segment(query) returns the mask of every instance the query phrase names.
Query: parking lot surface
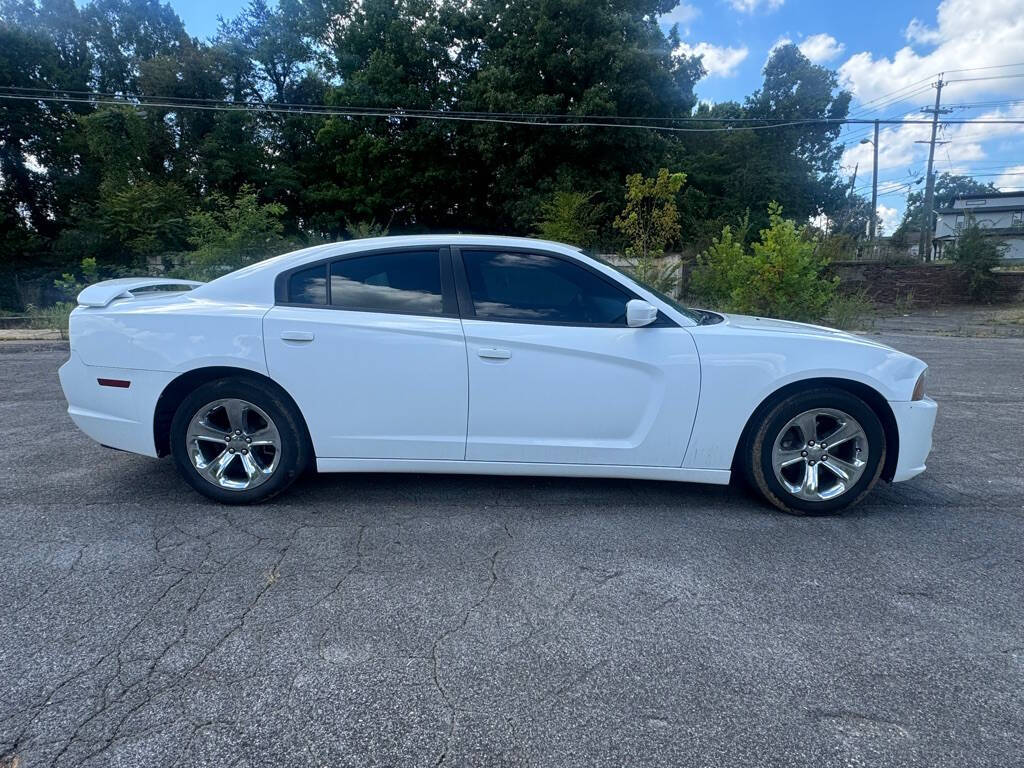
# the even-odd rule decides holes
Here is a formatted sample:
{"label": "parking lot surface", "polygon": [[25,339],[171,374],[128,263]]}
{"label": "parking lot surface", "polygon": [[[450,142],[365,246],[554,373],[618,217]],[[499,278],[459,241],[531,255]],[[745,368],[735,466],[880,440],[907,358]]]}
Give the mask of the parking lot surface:
{"label": "parking lot surface", "polygon": [[0,554],[0,766],[578,766],[1020,766],[1024,720],[1024,340],[904,336],[883,339],[929,362],[940,411],[929,472],[910,482],[877,489],[863,504],[839,518],[797,519],[773,512],[734,488],[647,482],[438,476],[333,475],[309,478],[267,506],[233,509],[207,502],[179,480],[171,463],[105,450],[81,435],[67,417],[55,370],[68,354],[58,346],[0,345]]}

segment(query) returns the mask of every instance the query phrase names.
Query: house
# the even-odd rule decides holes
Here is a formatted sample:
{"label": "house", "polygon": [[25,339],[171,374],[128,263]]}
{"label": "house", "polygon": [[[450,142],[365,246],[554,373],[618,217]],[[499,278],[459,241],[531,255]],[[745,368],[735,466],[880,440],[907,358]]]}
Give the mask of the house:
{"label": "house", "polygon": [[934,242],[934,257],[938,259],[944,258],[946,250],[956,240],[969,218],[973,217],[986,236],[997,238],[1004,244],[1003,258],[1024,261],[1024,191],[1014,192],[992,192],[981,194],[964,195],[949,199],[943,208],[936,211],[937,217]]}

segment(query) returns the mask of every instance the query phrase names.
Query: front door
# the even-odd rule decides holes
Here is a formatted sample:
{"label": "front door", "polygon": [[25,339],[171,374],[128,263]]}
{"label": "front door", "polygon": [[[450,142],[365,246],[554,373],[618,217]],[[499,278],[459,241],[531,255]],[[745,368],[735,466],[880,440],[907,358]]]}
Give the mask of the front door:
{"label": "front door", "polygon": [[294,397],[307,421],[317,458],[464,459],[467,418],[467,366],[464,336],[458,316],[447,251],[435,249],[384,251],[358,254],[301,268],[282,277],[277,304],[264,318],[264,338],[270,375]]}
{"label": "front door", "polygon": [[456,269],[469,364],[469,418],[466,456],[468,460],[648,466],[681,466],[693,422],[699,391],[699,361],[691,335],[667,319],[650,327],[630,328],[626,326],[625,303],[636,296],[606,275],[570,257],[555,253],[464,248],[456,251]]}

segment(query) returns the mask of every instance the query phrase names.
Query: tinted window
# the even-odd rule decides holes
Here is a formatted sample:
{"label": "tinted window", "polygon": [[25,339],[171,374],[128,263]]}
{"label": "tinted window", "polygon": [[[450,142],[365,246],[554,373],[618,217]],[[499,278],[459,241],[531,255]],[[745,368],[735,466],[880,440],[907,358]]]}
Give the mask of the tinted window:
{"label": "tinted window", "polygon": [[327,296],[326,277],[327,273],[326,264],[293,273],[288,280],[288,299],[289,303],[314,304],[327,304]]}
{"label": "tinted window", "polygon": [[441,314],[443,309],[439,253],[434,250],[384,253],[342,260],[332,263],[330,286],[331,305],[353,310],[369,310],[423,314]]}
{"label": "tinted window", "polygon": [[565,260],[537,254],[485,251],[461,251],[476,315],[481,318],[606,325],[625,325],[626,304],[631,297],[618,287],[589,270]]}

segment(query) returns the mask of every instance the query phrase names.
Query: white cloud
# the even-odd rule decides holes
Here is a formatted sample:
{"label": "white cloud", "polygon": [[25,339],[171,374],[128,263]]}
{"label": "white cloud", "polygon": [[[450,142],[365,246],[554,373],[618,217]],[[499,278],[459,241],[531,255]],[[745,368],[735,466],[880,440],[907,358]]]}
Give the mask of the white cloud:
{"label": "white cloud", "polygon": [[772,11],[778,9],[783,5],[785,0],[729,0],[730,4],[735,10],[746,13],[753,13],[761,7],[768,11]]}
{"label": "white cloud", "polygon": [[707,71],[709,76],[730,77],[736,74],[736,69],[749,56],[749,49],[745,46],[736,47],[718,46],[706,42],[702,42],[692,45],[684,42],[679,45],[673,53],[678,56],[701,56],[704,67]]}
{"label": "white cloud", "polygon": [[877,207],[877,211],[880,222],[882,233],[891,234],[899,225],[901,218],[901,212],[896,208],[887,206],[880,203]]}
{"label": "white cloud", "polygon": [[839,42],[832,36],[826,33],[821,33],[804,38],[798,45],[799,49],[809,60],[816,64],[821,64],[829,61],[840,55],[845,50],[845,45]]}
{"label": "white cloud", "polygon": [[[839,69],[842,84],[853,92],[856,102],[864,103],[904,88],[907,93],[906,100],[919,101],[922,95],[914,90],[925,87],[940,72],[946,72],[948,80],[986,74],[981,71],[967,72],[955,70],[1000,66],[1024,61],[1024,15],[1021,11],[1021,0],[941,0],[937,10],[937,26],[931,27],[916,19],[912,20],[904,33],[910,44],[888,57],[876,57],[870,52],[859,52],[848,58]],[[961,100],[967,97],[1019,91],[1021,81],[1005,79],[952,83],[944,95],[944,100]],[[915,49],[914,44],[931,46],[931,50],[922,53]]]}
{"label": "white cloud", "polygon": [[[957,124],[945,126],[937,138],[950,144],[937,147],[934,166],[937,172],[961,170],[972,162],[986,158],[985,142],[997,139],[1015,139],[1024,135],[1024,124]],[[926,143],[930,137],[930,126],[927,122],[901,125],[888,125],[881,128],[879,138],[879,171],[897,168],[911,168],[923,176],[928,148]],[[851,168],[858,163],[862,173],[871,173],[873,148],[870,144],[855,144],[845,149],[842,164]],[[1008,109],[996,109],[977,115],[979,119],[1001,120],[1014,119],[1024,120],[1024,104],[1018,104]],[[919,112],[908,112],[902,119],[920,120],[927,117]],[[853,130],[860,130],[860,126],[855,126]]]}
{"label": "white cloud", "polygon": [[1024,165],[1018,165],[1007,169],[995,182],[996,187],[1003,191],[1014,191],[1024,189]]}
{"label": "white cloud", "polygon": [[940,42],[942,38],[938,30],[929,27],[915,17],[910,22],[904,32],[904,37],[908,42],[928,45]]}
{"label": "white cloud", "polygon": [[700,15],[700,9],[685,1],[680,3],[667,13],[658,17],[660,23],[670,26],[674,24],[679,24],[683,28]]}

